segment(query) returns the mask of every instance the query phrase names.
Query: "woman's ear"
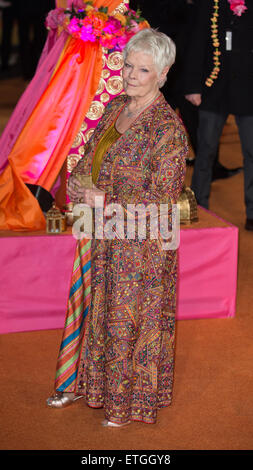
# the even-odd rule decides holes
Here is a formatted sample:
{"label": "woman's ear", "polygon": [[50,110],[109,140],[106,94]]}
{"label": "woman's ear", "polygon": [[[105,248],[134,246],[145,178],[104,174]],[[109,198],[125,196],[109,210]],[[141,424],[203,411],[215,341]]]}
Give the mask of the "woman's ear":
{"label": "woman's ear", "polygon": [[161,81],[161,82],[166,80],[166,77],[169,71],[170,67],[168,66],[166,66],[162,71],[160,77],[159,76],[159,81]]}

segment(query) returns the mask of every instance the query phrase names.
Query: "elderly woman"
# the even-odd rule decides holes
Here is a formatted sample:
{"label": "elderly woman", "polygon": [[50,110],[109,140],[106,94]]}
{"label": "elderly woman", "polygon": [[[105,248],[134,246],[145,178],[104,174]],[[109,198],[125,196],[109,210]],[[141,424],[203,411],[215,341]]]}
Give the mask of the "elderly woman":
{"label": "elderly woman", "polygon": [[[120,426],[136,421],[156,423],[158,409],[171,404],[173,381],[177,269],[177,250],[163,250],[159,239],[123,239],[116,236],[112,239],[92,240],[92,266],[91,301],[86,332],[79,358],[77,385],[75,394],[59,394],[47,399],[50,407],[63,407],[83,396],[89,406],[96,408],[103,407],[105,416],[103,425]],[[127,212],[129,204],[145,204],[176,203],[183,185],[185,172],[185,159],[188,149],[186,135],[180,120],[165,100],[160,90],[166,80],[166,76],[175,59],[175,44],[164,34],[151,29],[145,29],[132,37],[124,50],[123,82],[125,94],[117,97],[109,103],[101,120],[86,147],[84,156],[72,173],[69,182],[69,196],[74,203],[85,202],[94,208],[96,195],[105,197],[106,205],[118,202]],[[92,175],[93,189],[84,189],[77,177],[81,174]]]}

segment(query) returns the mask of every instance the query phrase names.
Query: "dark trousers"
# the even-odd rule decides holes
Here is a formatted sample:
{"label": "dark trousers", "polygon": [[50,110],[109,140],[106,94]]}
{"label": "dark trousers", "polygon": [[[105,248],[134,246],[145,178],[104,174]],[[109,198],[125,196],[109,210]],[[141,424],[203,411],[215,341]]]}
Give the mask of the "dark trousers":
{"label": "dark trousers", "polygon": [[[208,209],[209,201],[209,197],[211,188],[213,164],[217,153],[219,142],[228,114],[219,114],[214,112],[199,110],[198,142],[191,187],[195,194],[198,204]],[[253,116],[241,116],[237,115],[235,117],[238,128],[244,161],[244,194],[246,209],[246,214],[248,218],[253,219],[253,131]]]}

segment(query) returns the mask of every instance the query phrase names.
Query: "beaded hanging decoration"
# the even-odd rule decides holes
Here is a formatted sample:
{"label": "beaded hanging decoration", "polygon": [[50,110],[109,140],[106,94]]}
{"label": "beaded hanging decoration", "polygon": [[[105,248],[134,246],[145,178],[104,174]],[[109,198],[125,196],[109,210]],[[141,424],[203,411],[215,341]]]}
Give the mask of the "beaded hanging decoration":
{"label": "beaded hanging decoration", "polygon": [[221,54],[220,50],[219,52],[219,47],[218,28],[219,4],[219,0],[214,0],[213,13],[212,17],[211,18],[211,24],[212,36],[211,34],[214,49],[213,58],[214,67],[209,77],[206,79],[205,84],[210,88],[213,84],[215,79],[217,79],[220,69],[220,61],[219,57]]}
{"label": "beaded hanging decoration", "polygon": [[[206,79],[205,84],[210,88],[213,84],[215,79],[217,79],[220,69],[220,63],[219,56],[222,54],[219,50],[218,25],[219,7],[219,0],[214,0],[213,13],[211,20],[211,26],[212,34],[211,36],[213,44],[214,50],[214,59],[213,57],[214,66],[210,76]],[[244,0],[228,0],[231,9],[235,15],[240,16],[247,10]]]}

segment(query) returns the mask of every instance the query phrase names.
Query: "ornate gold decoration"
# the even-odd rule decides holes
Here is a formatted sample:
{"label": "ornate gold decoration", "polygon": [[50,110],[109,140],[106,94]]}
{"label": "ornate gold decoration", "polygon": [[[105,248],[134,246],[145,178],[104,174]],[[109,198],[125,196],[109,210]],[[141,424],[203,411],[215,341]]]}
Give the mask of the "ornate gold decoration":
{"label": "ornate gold decoration", "polygon": [[84,132],[87,128],[88,126],[86,122],[84,121],[81,126],[80,131]]}
{"label": "ornate gold decoration", "polygon": [[101,73],[102,78],[107,79],[110,75],[110,71],[108,69],[104,69],[103,71],[102,69],[102,75]]}
{"label": "ornate gold decoration", "polygon": [[52,207],[46,214],[46,229],[47,233],[53,233],[51,234],[61,233],[65,231],[66,229],[66,218],[56,206],[54,202],[52,206]]}
{"label": "ornate gold decoration", "polygon": [[91,128],[85,133],[84,137],[84,141],[86,144],[92,135],[95,129],[93,128]]}
{"label": "ornate gold decoration", "polygon": [[64,209],[65,216],[66,218],[66,222],[67,226],[72,226],[74,222],[73,213],[74,202],[70,202],[66,204],[63,209]]}
{"label": "ornate gold decoration", "polygon": [[116,94],[120,93],[123,89],[123,85],[122,78],[117,76],[113,76],[109,78],[106,83],[106,88],[109,94]]}
{"label": "ornate gold decoration", "polygon": [[74,168],[77,164],[80,159],[81,159],[81,155],[79,154],[69,154],[67,160],[67,170],[70,174]]}
{"label": "ornate gold decoration", "polygon": [[75,137],[74,141],[72,145],[73,148],[79,147],[80,146],[82,142],[83,136],[81,132],[78,132],[76,136]]}
{"label": "ornate gold decoration", "polygon": [[84,150],[85,146],[83,145],[81,145],[78,150],[79,155],[82,155],[80,156],[84,155]]}
{"label": "ornate gold decoration", "polygon": [[180,223],[185,224],[187,224],[198,221],[198,215],[197,204],[196,199],[194,193],[191,189],[190,187],[184,187],[177,202],[179,204],[180,208]]}
{"label": "ornate gold decoration", "polygon": [[104,111],[104,106],[101,102],[94,100],[91,104],[88,112],[87,113],[86,117],[91,120],[95,120],[99,119],[102,115]]}
{"label": "ornate gold decoration", "polygon": [[96,95],[100,95],[103,91],[105,87],[105,81],[102,77],[99,82],[98,88],[96,92]]}
{"label": "ornate gold decoration", "polygon": [[113,12],[113,14],[118,13],[124,14],[127,9],[127,5],[129,4],[129,0],[123,0],[123,1],[118,7],[117,6]]}
{"label": "ornate gold decoration", "polygon": [[108,93],[102,93],[100,97],[101,102],[105,103],[105,102],[109,101],[110,97]]}
{"label": "ornate gold decoration", "polygon": [[107,65],[110,70],[118,70],[122,69],[123,65],[123,56],[121,52],[118,51],[110,53],[107,59]]}

